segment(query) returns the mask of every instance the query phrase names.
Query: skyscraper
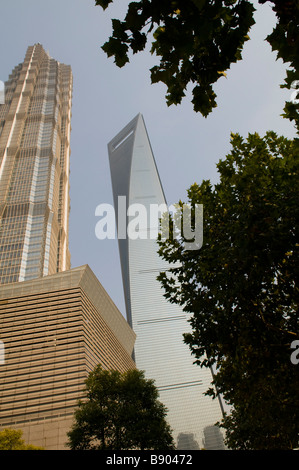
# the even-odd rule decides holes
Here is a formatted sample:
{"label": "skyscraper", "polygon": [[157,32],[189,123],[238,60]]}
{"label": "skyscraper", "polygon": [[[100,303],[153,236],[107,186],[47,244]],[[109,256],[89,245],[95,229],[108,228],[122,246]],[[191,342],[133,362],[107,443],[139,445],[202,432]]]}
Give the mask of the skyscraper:
{"label": "skyscraper", "polygon": [[[187,450],[203,448],[205,441],[205,429],[213,425],[222,418],[222,410],[220,402],[204,395],[211,383],[212,377],[210,369],[203,369],[193,364],[193,359],[187,345],[183,343],[183,334],[190,330],[186,313],[178,306],[169,303],[164,297],[162,288],[156,278],[159,272],[167,270],[169,266],[157,253],[158,247],[156,240],[149,236],[150,231],[155,229],[149,218],[139,237],[133,239],[126,234],[119,222],[126,218],[126,227],[131,219],[126,215],[135,204],[142,205],[149,216],[152,205],[162,205],[166,202],[150,143],[142,115],[139,114],[108,143],[108,149],[115,209],[118,226],[119,247],[127,315],[128,322],[136,334],[136,341],[134,351],[136,366],[145,372],[147,377],[154,379],[159,391],[161,401],[168,407],[168,420],[173,430],[178,448]],[[223,442],[218,437],[209,441],[210,448],[223,449]]]}
{"label": "skyscraper", "polygon": [[70,268],[70,257],[68,244],[69,192],[69,167],[72,93],[72,72],[70,66],[62,64],[50,57],[39,43],[28,47],[24,61],[15,67],[5,85],[5,103],[0,106],[0,284],[28,280],[62,271]]}

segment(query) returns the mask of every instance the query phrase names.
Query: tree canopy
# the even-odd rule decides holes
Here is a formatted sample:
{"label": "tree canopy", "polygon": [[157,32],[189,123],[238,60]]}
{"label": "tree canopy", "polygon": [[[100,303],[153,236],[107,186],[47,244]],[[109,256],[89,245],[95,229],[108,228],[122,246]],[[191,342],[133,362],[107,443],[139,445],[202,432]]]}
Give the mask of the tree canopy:
{"label": "tree canopy", "polygon": [[159,253],[166,261],[178,264],[158,277],[170,302],[180,304],[191,316],[192,333],[183,336],[198,364],[217,367],[214,380],[216,388],[228,403],[234,407],[234,412],[223,422],[227,430],[229,446],[237,448],[292,448],[298,446],[299,401],[298,397],[299,375],[295,365],[290,361],[292,341],[298,339],[298,222],[299,218],[298,199],[298,145],[294,142],[269,131],[263,138],[256,134],[249,134],[247,140],[234,133],[231,139],[232,151],[217,165],[221,181],[213,187],[209,181],[192,185],[188,191],[188,202],[193,208],[195,204],[203,204],[203,243],[200,250],[186,250],[183,241],[172,237],[159,241]]}
{"label": "tree canopy", "polygon": [[[148,39],[151,38],[151,53],[160,58],[160,63],[150,69],[152,83],[163,82],[167,88],[166,101],[168,105],[181,103],[189,84],[193,85],[193,109],[206,117],[217,105],[215,91],[212,86],[223,76],[233,63],[241,60],[244,43],[249,39],[250,28],[255,24],[253,2],[248,0],[141,0],[129,3],[127,13],[123,21],[116,19],[112,20],[113,31],[111,37],[102,47],[108,57],[113,57],[117,67],[123,67],[129,60],[129,52],[135,54],[145,49]],[[261,4],[269,2],[277,18],[277,24],[273,31],[266,39],[277,54],[288,66],[287,76],[283,86],[288,88],[295,87],[299,88],[299,84],[295,85],[299,77],[298,73],[299,49],[299,5],[297,0],[258,0]],[[287,102],[285,113],[288,118],[298,123],[299,103]],[[106,9],[114,0],[95,0],[95,4]]]}
{"label": "tree canopy", "polygon": [[145,379],[142,371],[130,370],[122,374],[115,370],[107,371],[98,366],[89,376],[86,382],[86,400],[80,401],[75,412],[75,422],[71,430],[68,434],[69,439],[68,446],[74,450],[128,450],[133,449],[147,450],[151,449],[160,450],[174,449],[174,445],[170,427],[165,420],[167,411],[164,405],[158,401],[158,392],[154,384],[153,380]]}
{"label": "tree canopy", "polygon": [[25,442],[22,438],[23,433],[21,430],[17,430],[8,428],[6,428],[1,431],[0,432],[0,450],[43,450],[42,448],[27,444]]}

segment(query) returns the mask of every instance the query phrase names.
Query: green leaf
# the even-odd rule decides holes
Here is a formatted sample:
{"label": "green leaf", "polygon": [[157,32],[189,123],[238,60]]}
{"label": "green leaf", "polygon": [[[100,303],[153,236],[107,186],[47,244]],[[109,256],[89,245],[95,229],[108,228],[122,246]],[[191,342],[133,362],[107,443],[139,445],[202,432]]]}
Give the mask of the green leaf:
{"label": "green leaf", "polygon": [[147,41],[147,37],[145,33],[141,33],[138,31],[133,33],[133,37],[130,40],[130,46],[134,54],[144,49]]}
{"label": "green leaf", "polygon": [[109,41],[105,43],[102,47],[103,51],[109,56],[107,57],[114,56],[115,58],[115,62],[118,67],[123,67],[129,60],[127,53],[128,49],[127,45],[119,42],[116,38],[110,37]]}
{"label": "green leaf", "polygon": [[109,4],[113,2],[113,0],[95,0],[95,5],[97,6],[101,6],[105,11],[109,5]]}
{"label": "green leaf", "polygon": [[127,41],[128,37],[128,35],[126,32],[126,27],[124,23],[117,19],[112,19],[113,33],[113,37],[121,42],[123,42]]}
{"label": "green leaf", "polygon": [[200,86],[195,86],[192,92],[193,93],[193,97],[192,102],[194,106],[194,110],[201,113],[204,117],[207,117],[210,112],[211,112],[213,108],[217,106],[215,98],[216,98],[216,94],[213,92],[211,87],[204,89],[204,88]]}

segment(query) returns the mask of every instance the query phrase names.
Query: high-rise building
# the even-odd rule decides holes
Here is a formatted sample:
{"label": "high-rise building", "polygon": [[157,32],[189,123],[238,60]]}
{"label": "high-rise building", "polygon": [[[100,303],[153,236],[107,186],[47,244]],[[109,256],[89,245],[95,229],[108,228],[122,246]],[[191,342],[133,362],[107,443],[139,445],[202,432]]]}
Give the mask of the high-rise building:
{"label": "high-rise building", "polygon": [[78,268],[33,280],[8,284],[0,286],[0,338],[4,347],[3,362],[0,366],[0,431],[5,428],[21,429],[26,442],[49,450],[64,449],[67,438],[67,433],[71,428],[74,413],[78,399],[84,398],[84,383],[89,373],[99,364],[105,369],[114,369],[123,372],[136,367],[132,357],[135,335],[96,277],[87,265]]}
{"label": "high-rise building", "polygon": [[69,194],[69,168],[72,94],[72,72],[70,66],[62,64],[50,57],[39,43],[28,48],[24,61],[16,66],[5,85],[5,103],[0,105],[0,284],[28,280],[70,269],[70,257],[68,244]]}
{"label": "high-rise building", "polygon": [[[183,341],[183,333],[190,331],[187,315],[180,306],[169,303],[164,297],[162,287],[156,278],[159,272],[167,270],[169,266],[157,253],[158,248],[157,241],[150,235],[156,228],[150,218],[151,206],[167,205],[142,115],[140,113],[112,139],[108,145],[108,149],[115,209],[118,226],[118,239],[128,322],[136,334],[134,356],[137,368],[144,370],[147,377],[154,379],[162,401],[168,409],[168,421],[173,430],[175,440],[178,448],[187,450],[203,448],[206,439],[204,430],[222,419],[221,402],[203,394],[211,387],[212,375],[210,368],[203,369],[193,364],[194,360],[188,347]],[[131,213],[134,218],[134,207],[138,209],[142,205],[149,219],[139,229],[139,236],[128,236],[125,230],[134,219],[126,216]],[[209,448],[222,449],[224,444],[219,441],[219,435],[215,432],[216,439],[212,443],[212,433],[210,433]]]}

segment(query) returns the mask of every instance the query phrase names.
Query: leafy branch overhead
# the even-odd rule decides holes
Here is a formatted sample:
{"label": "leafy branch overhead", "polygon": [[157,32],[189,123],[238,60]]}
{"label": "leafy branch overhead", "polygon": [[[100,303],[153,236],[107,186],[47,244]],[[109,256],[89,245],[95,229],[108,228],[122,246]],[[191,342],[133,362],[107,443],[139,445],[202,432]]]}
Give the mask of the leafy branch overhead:
{"label": "leafy branch overhead", "polygon": [[[248,33],[254,22],[254,6],[249,0],[141,0],[129,3],[127,13],[123,21],[116,19],[112,19],[113,34],[102,47],[108,57],[113,57],[117,66],[122,67],[129,62],[129,52],[135,54],[145,49],[149,36],[151,40],[151,52],[160,58],[160,63],[150,69],[152,83],[163,82],[167,87],[166,101],[168,105],[181,103],[189,84],[193,84],[193,109],[206,117],[216,106],[216,94],[212,86],[224,75],[231,65],[242,58],[241,54],[244,44],[249,38]],[[278,18],[278,27],[267,39],[275,50],[279,51],[279,57],[290,63],[290,55],[298,59],[298,39],[294,33],[297,24],[298,8],[296,0],[277,0],[270,3]],[[96,0],[96,4],[106,9],[113,0]],[[259,0],[263,3],[269,0]],[[293,60],[290,65],[294,66]]]}

